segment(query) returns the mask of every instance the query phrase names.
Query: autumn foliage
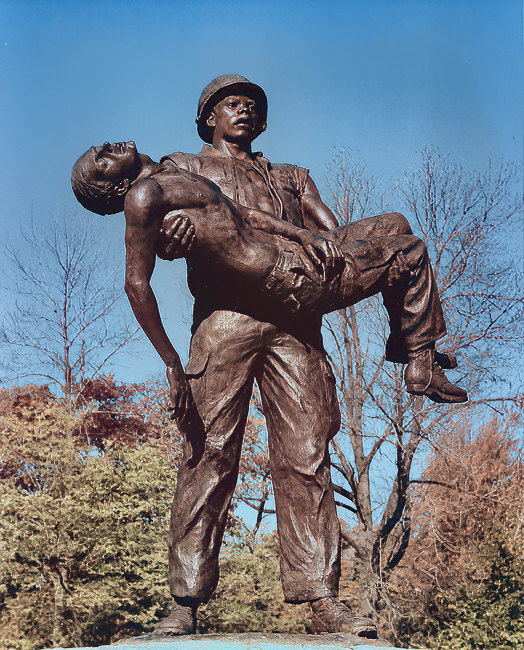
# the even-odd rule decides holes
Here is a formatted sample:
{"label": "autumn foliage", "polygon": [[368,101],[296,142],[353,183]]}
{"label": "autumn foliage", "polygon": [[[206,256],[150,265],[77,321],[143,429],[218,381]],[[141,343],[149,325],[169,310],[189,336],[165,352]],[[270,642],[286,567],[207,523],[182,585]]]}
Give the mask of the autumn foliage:
{"label": "autumn foliage", "polygon": [[100,377],[83,396],[81,405],[75,412],[68,408],[45,387],[30,385],[23,388],[0,392],[0,456],[2,500],[0,526],[0,624],[2,631],[0,647],[23,650],[38,647],[106,642],[125,633],[136,633],[147,629],[166,612],[169,600],[166,582],[166,542],[167,518],[176,476],[176,464],[179,453],[178,433],[155,405],[162,402],[163,392],[148,386],[121,386],[110,377]]}
{"label": "autumn foliage", "polygon": [[415,489],[412,508],[414,534],[396,579],[398,591],[396,603],[403,615],[398,624],[402,639],[445,650],[468,648],[516,648],[524,645],[524,623],[522,617],[524,602],[524,452],[521,435],[522,422],[515,412],[506,412],[503,417],[496,417],[477,429],[468,421],[457,422],[455,427],[442,433],[436,441],[425,470]]}

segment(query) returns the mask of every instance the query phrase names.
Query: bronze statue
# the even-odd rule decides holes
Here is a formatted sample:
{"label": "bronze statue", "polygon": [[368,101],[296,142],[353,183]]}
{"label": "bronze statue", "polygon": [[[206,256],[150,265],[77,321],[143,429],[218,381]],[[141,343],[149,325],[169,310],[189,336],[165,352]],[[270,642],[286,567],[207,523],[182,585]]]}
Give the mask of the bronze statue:
{"label": "bronze statue", "polygon": [[[387,359],[407,364],[405,378],[407,390],[441,402],[466,402],[466,392],[448,382],[441,368],[456,366],[453,357],[435,351],[435,342],[446,333],[440,303],[425,245],[411,233],[408,222],[398,212],[369,218],[339,228],[306,170],[290,165],[273,165],[260,154],[252,154],[251,143],[265,128],[267,101],[262,89],[236,74],[215,79],[202,93],[197,120],[199,134],[208,143],[199,155],[173,154],[156,163],[137,151],[133,142],[93,147],[73,167],[73,188],[82,205],[100,214],[126,211],[126,291],[136,317],[166,364],[174,409],[187,443],[173,503],[170,537],[170,584],[175,603],[172,613],[156,628],[159,636],[193,633],[196,608],[211,597],[218,580],[218,556],[231,497],[236,483],[243,434],[254,380],[259,384],[266,419],[281,552],[281,578],[286,602],[312,602],[311,632],[346,632],[375,637],[376,629],[372,620],[353,615],[337,598],[340,567],[339,527],[330,481],[328,443],[338,430],[340,421],[333,375],[325,358],[320,331],[322,314],[353,304],[380,291],[390,318],[391,333],[387,346]],[[193,333],[189,361],[184,374],[178,355],[165,334],[150,283],[156,256],[186,256],[190,289],[195,298]],[[165,243],[166,230],[174,243]]]}

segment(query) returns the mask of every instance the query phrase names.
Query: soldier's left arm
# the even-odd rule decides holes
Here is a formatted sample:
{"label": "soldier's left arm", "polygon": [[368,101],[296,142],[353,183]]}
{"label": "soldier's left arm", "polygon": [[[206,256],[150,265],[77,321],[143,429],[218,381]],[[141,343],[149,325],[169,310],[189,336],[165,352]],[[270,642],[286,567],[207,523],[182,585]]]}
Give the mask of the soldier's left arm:
{"label": "soldier's left arm", "polygon": [[323,203],[318,190],[313,180],[308,176],[301,199],[305,227],[313,231],[318,232],[335,229],[339,225],[335,216],[329,208]]}
{"label": "soldier's left arm", "polygon": [[[323,203],[318,190],[314,182],[308,175],[302,196],[302,207],[304,222],[304,227],[315,232],[320,233],[337,228],[339,224],[335,216],[329,208]],[[345,258],[341,249],[335,242],[330,241],[324,261],[326,272],[326,277],[329,279],[336,277],[342,270],[345,264]]]}

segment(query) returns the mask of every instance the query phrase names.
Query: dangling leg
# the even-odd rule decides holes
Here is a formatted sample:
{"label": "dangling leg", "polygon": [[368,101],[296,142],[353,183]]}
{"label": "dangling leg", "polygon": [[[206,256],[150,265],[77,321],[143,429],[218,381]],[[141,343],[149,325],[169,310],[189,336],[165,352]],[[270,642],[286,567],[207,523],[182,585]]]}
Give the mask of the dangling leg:
{"label": "dangling leg", "polygon": [[425,245],[420,239],[412,235],[401,235],[358,240],[350,239],[351,232],[343,227],[337,230],[337,238],[348,259],[348,266],[342,278],[341,298],[348,305],[380,292],[389,316],[391,332],[386,347],[386,358],[394,362],[407,363],[405,379],[408,392],[415,394],[424,394],[435,402],[467,402],[467,393],[448,381],[442,369],[456,367],[456,361],[452,355],[435,352],[435,342],[445,335],[446,329],[437,287]]}

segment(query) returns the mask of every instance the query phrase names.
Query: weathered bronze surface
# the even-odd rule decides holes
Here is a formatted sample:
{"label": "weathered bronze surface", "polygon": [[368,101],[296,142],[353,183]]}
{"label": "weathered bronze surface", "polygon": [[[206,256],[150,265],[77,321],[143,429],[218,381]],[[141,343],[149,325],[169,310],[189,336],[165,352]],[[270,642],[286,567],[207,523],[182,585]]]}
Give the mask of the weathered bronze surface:
{"label": "weathered bronze surface", "polygon": [[[267,422],[269,451],[281,552],[281,579],[287,602],[312,602],[311,632],[351,632],[371,637],[376,633],[371,620],[355,617],[337,600],[340,569],[339,525],[331,486],[328,444],[340,425],[334,378],[324,352],[320,330],[322,315],[381,292],[389,317],[391,331],[386,350],[388,360],[406,363],[406,390],[442,402],[466,402],[466,392],[448,382],[441,368],[452,367],[453,359],[439,353],[435,362],[434,343],[446,333],[441,305],[426,248],[400,213],[388,213],[339,227],[306,170],[292,165],[272,164],[261,154],[252,152],[251,143],[266,127],[267,102],[263,89],[234,74],[215,79],[202,93],[197,116],[198,132],[207,143],[199,154],[172,153],[157,163],[137,151],[133,142],[93,147],[77,161],[73,173],[73,190],[84,206],[101,214],[126,210],[126,292],[139,323],[166,364],[174,411],[187,442],[172,509],[170,537],[170,585],[175,604],[172,614],[159,627],[159,635],[193,632],[196,607],[210,598],[218,582],[218,557],[230,501],[236,484],[242,441],[254,380],[258,385]],[[189,288],[195,299],[190,359],[184,373],[179,357],[165,333],[150,282],[156,255],[169,259],[182,256],[187,260]]]}

